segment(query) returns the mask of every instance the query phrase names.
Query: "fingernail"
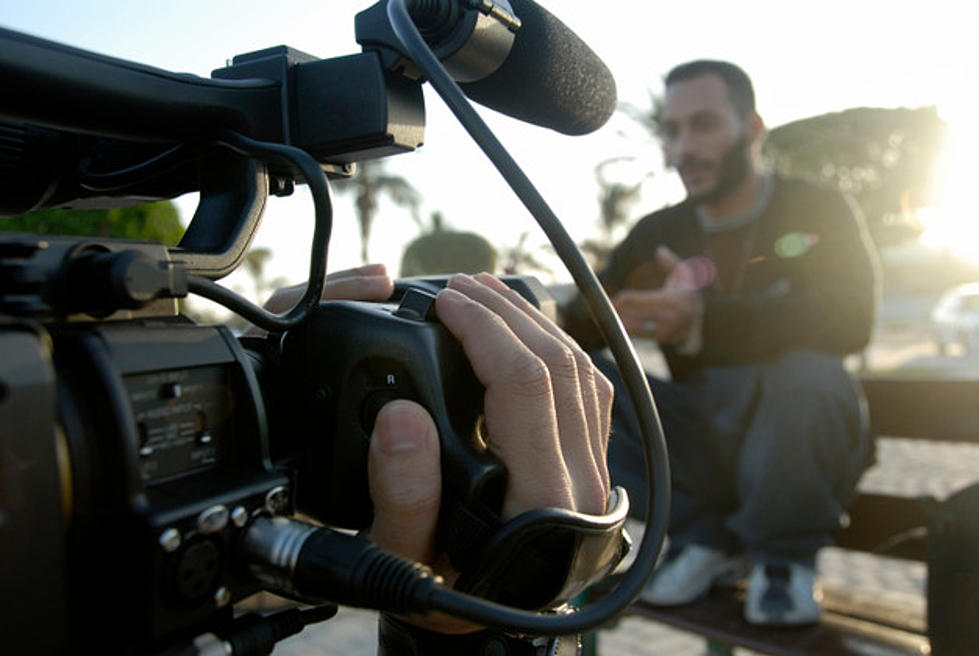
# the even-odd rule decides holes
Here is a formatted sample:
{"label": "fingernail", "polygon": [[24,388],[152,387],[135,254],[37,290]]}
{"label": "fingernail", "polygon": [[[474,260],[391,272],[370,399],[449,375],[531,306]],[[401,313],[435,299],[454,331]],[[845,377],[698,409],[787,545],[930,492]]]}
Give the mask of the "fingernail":
{"label": "fingernail", "polygon": [[509,288],[501,281],[498,278],[487,272],[482,272],[475,276],[477,280],[490,287],[499,291],[504,291]]}
{"label": "fingernail", "polygon": [[448,286],[459,288],[472,288],[476,286],[475,280],[469,275],[460,273],[452,276],[449,281]]}
{"label": "fingernail", "polygon": [[449,287],[441,289],[437,296],[437,302],[443,303],[447,302],[449,303],[460,304],[469,300],[468,297],[459,291]]}
{"label": "fingernail", "polygon": [[427,441],[426,425],[426,419],[421,408],[411,402],[403,400],[395,400],[385,405],[378,414],[372,439],[377,448],[389,453],[402,453],[418,451]]}

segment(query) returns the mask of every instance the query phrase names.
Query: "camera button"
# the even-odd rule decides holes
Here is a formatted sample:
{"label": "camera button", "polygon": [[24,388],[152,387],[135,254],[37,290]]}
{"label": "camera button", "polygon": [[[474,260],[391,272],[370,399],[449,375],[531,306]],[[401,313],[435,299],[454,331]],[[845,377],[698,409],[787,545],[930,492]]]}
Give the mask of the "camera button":
{"label": "camera button", "polygon": [[203,534],[212,534],[218,532],[227,526],[229,518],[229,510],[223,505],[215,505],[201,512],[198,517],[197,524],[199,532]]}
{"label": "camera button", "polygon": [[163,531],[158,538],[158,542],[165,552],[170,553],[174,552],[180,547],[182,540],[181,535],[177,529],[171,527]]}

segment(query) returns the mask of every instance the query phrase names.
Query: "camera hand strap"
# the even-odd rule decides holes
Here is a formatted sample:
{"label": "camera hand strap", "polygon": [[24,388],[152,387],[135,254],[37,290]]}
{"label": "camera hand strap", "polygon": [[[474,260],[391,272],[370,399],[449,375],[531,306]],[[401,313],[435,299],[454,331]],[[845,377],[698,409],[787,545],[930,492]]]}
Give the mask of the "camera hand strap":
{"label": "camera hand strap", "polygon": [[590,515],[563,509],[547,508],[528,511],[506,522],[478,516],[460,503],[450,503],[443,511],[441,526],[454,527],[453,531],[439,534],[442,546],[461,575],[455,586],[457,590],[508,605],[530,609],[551,608],[564,604],[594,582],[610,573],[630,549],[630,541],[623,527],[629,509],[628,495],[622,487],[616,487],[611,492],[606,515]]}

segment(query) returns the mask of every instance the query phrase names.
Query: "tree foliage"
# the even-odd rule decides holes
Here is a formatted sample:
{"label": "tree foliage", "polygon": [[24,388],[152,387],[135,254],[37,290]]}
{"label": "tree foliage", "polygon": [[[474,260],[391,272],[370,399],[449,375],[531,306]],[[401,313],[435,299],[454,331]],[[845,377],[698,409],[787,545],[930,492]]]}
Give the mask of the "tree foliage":
{"label": "tree foliage", "polygon": [[775,170],[787,176],[805,178],[819,183],[833,185],[852,196],[862,208],[875,241],[881,246],[899,243],[917,236],[922,229],[914,218],[914,211],[933,202],[937,163],[941,154],[947,127],[934,106],[915,109],[854,108],[795,121],[772,129],[763,149]]}
{"label": "tree foliage", "polygon": [[432,221],[429,231],[418,237],[407,245],[402,258],[400,276],[408,276],[463,273],[495,272],[497,253],[491,244],[482,236],[469,232],[459,232],[446,229],[441,214],[437,212],[432,214]]}
{"label": "tree foliage", "polygon": [[109,209],[77,210],[58,208],[46,209],[6,218],[0,218],[0,230],[5,231],[49,235],[66,235],[99,238],[117,238],[133,240],[158,242],[168,246],[175,246],[183,235],[184,229],[180,222],[178,208],[170,201],[162,201],[149,204]]}

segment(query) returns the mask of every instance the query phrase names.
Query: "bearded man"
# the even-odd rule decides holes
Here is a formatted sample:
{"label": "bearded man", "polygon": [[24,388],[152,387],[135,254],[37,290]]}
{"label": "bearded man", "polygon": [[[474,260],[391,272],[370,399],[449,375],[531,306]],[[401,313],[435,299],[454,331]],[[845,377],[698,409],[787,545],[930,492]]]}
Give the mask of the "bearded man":
{"label": "bearded man", "polygon": [[[716,581],[742,573],[749,575],[744,617],[754,624],[786,626],[817,622],[821,613],[815,568],[818,549],[828,544],[868,459],[869,440],[861,394],[842,364],[843,355],[861,350],[870,338],[878,294],[876,261],[866,230],[853,204],[838,192],[778,177],[761,166],[760,151],[766,127],[756,111],[752,82],[742,69],[728,62],[701,60],[677,66],[667,76],[659,126],[667,164],[678,172],[687,193],[685,201],[642,218],[612,254],[600,276],[630,336],[657,340],[670,367],[670,381],[649,378],[667,437],[674,480],[669,552],[642,595],[652,604],[687,604],[704,596]],[[638,513],[646,496],[637,424],[614,367],[605,361],[601,368],[618,385],[609,460],[614,482],[628,487]],[[587,348],[601,347],[597,330],[578,298],[562,310],[565,329]]]}

